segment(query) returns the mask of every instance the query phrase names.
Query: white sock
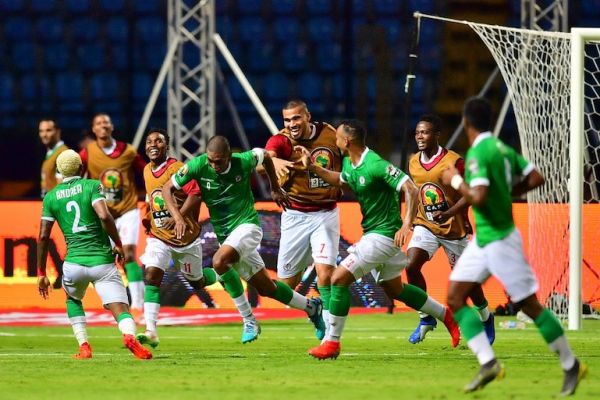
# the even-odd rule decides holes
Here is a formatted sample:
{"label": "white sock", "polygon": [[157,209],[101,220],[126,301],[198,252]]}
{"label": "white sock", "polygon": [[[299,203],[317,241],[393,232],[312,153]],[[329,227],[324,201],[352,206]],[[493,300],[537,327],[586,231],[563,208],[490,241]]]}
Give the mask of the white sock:
{"label": "white sock", "polygon": [[337,342],[339,342],[346,322],[347,316],[336,316],[330,313],[329,320],[330,324],[330,328],[326,337],[326,340]]}
{"label": "white sock", "polygon": [[446,308],[442,304],[438,302],[434,299],[432,297],[428,296],[426,301],[422,307],[419,311],[420,311],[432,316],[437,319],[443,321],[445,313]]}
{"label": "white sock", "polygon": [[288,304],[286,304],[295,309],[304,310],[309,315],[314,315],[314,308],[311,304],[306,297],[300,294],[293,290],[293,294],[292,298]]}
{"label": "white sock", "polygon": [[122,319],[118,322],[118,328],[121,332],[123,334],[131,335],[135,335],[136,331],[136,326],[135,321],[131,318],[127,317]]}
{"label": "white sock", "polygon": [[329,310],[327,310],[323,309],[322,313],[323,319],[325,323],[326,329],[326,335],[325,335],[326,337],[328,333],[330,328],[330,314]]}
{"label": "white sock", "polygon": [[81,345],[86,342],[88,342],[88,339],[86,327],[86,316],[78,316],[76,317],[70,317],[69,320],[73,330],[76,339],[79,345]]}
{"label": "white sock", "polygon": [[251,306],[246,297],[242,292],[242,295],[232,299],[235,305],[243,319],[252,318],[254,318]]}
{"label": "white sock", "polygon": [[428,314],[421,311],[418,311],[418,312],[420,319],[423,319],[429,316]]}
{"label": "white sock", "polygon": [[145,285],[143,281],[136,282],[129,282],[129,287],[131,298],[131,308],[142,310],[144,305],[144,291]]}
{"label": "white sock", "polygon": [[481,309],[480,309],[476,307],[478,313],[481,321],[484,322],[488,320],[490,316],[490,312],[488,307],[487,306]]}
{"label": "white sock", "polygon": [[144,302],[144,317],[146,325],[146,330],[148,331],[157,332],[157,324],[158,316],[160,309],[160,304],[152,302]]}
{"label": "white sock", "polygon": [[495,357],[494,351],[489,343],[489,340],[484,330],[468,341],[468,346],[471,350],[477,357],[479,364],[483,365],[494,359]]}
{"label": "white sock", "polygon": [[569,370],[574,366],[575,362],[575,357],[568,343],[564,334],[558,338],[554,341],[548,345],[552,351],[557,353],[560,359],[561,367],[565,370]]}

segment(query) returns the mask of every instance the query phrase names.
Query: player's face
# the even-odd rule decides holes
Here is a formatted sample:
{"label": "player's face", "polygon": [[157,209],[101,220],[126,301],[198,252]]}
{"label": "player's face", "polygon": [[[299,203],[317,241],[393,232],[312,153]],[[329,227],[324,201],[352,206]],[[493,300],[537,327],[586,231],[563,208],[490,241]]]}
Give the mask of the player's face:
{"label": "player's face", "polygon": [[92,131],[95,135],[97,139],[102,139],[111,138],[113,133],[114,127],[111,120],[109,116],[104,114],[100,114],[95,117],[92,123]]}
{"label": "player's face", "polygon": [[418,150],[422,151],[432,149],[438,145],[438,132],[435,132],[432,124],[424,121],[420,121],[417,125],[415,131],[415,139],[417,144]]}
{"label": "player's face", "polygon": [[153,132],[148,135],[146,139],[145,148],[146,154],[150,160],[154,164],[159,164],[163,162],[166,158],[168,147],[164,135],[159,132]]}
{"label": "player's face", "polygon": [[349,143],[349,139],[347,135],[345,134],[344,130],[343,125],[341,125],[337,128],[336,133],[336,144],[339,149],[345,154],[347,154],[348,145]]}
{"label": "player's face", "polygon": [[311,117],[309,112],[302,106],[300,106],[290,109],[286,109],[282,110],[283,119],[285,128],[288,129],[292,137],[292,138],[296,139],[308,136],[310,119]]}
{"label": "player's face", "polygon": [[45,146],[50,147],[54,146],[60,139],[60,131],[56,127],[53,121],[41,121],[38,128],[41,141]]}
{"label": "player's face", "polygon": [[207,151],[207,159],[210,166],[214,169],[216,173],[220,174],[227,170],[229,166],[231,155],[229,154],[218,153],[218,152]]}

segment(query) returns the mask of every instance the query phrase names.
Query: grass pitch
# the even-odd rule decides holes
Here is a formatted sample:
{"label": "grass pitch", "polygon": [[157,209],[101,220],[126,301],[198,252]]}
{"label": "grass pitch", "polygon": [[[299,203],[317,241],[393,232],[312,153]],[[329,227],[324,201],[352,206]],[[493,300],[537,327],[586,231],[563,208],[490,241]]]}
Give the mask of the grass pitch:
{"label": "grass pitch", "polygon": [[[317,344],[310,325],[305,320],[263,321],[260,340],[246,345],[240,344],[241,324],[177,327],[159,327],[161,344],[154,352],[154,360],[138,361],[123,347],[116,327],[88,327],[94,358],[90,360],[75,360],[70,357],[78,350],[70,327],[0,327],[0,399],[103,399],[279,399],[454,399],[546,399],[556,397],[562,384],[562,373],[556,356],[550,353],[538,332],[531,324],[525,330],[504,330],[497,327],[502,318],[496,318],[497,338],[494,347],[498,357],[506,365],[507,375],[503,381],[493,381],[482,391],[467,395],[462,394],[462,387],[474,376],[479,366],[465,343],[451,349],[449,337],[442,324],[420,344],[412,345],[407,340],[419,317],[414,313],[355,315],[349,318],[342,344],[342,353],[337,360],[318,361],[307,355],[307,349]],[[590,373],[580,386],[575,398],[600,400],[600,383],[595,376],[600,370],[600,321],[585,321],[581,332],[567,332],[568,338],[577,355],[589,365]]]}

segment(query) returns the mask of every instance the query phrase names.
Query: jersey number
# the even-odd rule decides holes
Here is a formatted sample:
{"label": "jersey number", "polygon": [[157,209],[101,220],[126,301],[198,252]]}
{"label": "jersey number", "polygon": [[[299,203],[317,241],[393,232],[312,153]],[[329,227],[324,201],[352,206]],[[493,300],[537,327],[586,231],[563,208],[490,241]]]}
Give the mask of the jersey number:
{"label": "jersey number", "polygon": [[79,226],[80,216],[80,209],[78,203],[74,201],[70,201],[66,204],[66,208],[67,212],[71,212],[73,209],[75,213],[75,216],[72,227],[72,233],[76,233],[88,230],[86,226]]}

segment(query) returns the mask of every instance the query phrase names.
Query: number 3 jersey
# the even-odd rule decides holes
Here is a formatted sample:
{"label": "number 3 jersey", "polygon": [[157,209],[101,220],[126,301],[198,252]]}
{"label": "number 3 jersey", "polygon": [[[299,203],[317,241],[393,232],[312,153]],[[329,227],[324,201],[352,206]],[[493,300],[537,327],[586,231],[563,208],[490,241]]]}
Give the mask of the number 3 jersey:
{"label": "number 3 jersey", "polygon": [[108,235],[104,230],[100,220],[93,207],[96,202],[105,200],[102,186],[99,181],[76,176],[66,178],[43,198],[42,220],[56,221],[64,235],[67,247],[65,261],[85,266],[93,266],[114,263],[114,257]]}
{"label": "number 3 jersey", "polygon": [[458,214],[441,224],[434,221],[433,216],[436,211],[445,211],[452,207],[462,196],[449,185],[443,184],[441,178],[442,171],[454,165],[462,174],[464,170],[464,161],[458,154],[439,146],[440,151],[427,163],[423,162],[420,151],[411,157],[409,164],[409,173],[419,190],[419,203],[418,212],[413,225],[422,225],[436,236],[450,240],[460,239],[466,236],[469,222],[465,214]]}
{"label": "number 3 jersey", "polygon": [[[188,213],[184,218],[187,228],[184,235],[181,239],[177,239],[173,229],[164,229],[163,225],[166,219],[171,218],[171,215],[167,208],[162,195],[162,186],[185,164],[173,158],[168,158],[164,163],[153,171],[151,162],[144,169],[144,179],[147,195],[146,199],[149,209],[151,225],[150,235],[170,245],[177,247],[185,246],[193,242],[199,235],[201,231],[201,227],[198,221],[198,217],[197,212]],[[200,196],[200,190],[196,181],[191,181],[173,193],[178,208],[181,208],[188,195],[195,195]]]}

